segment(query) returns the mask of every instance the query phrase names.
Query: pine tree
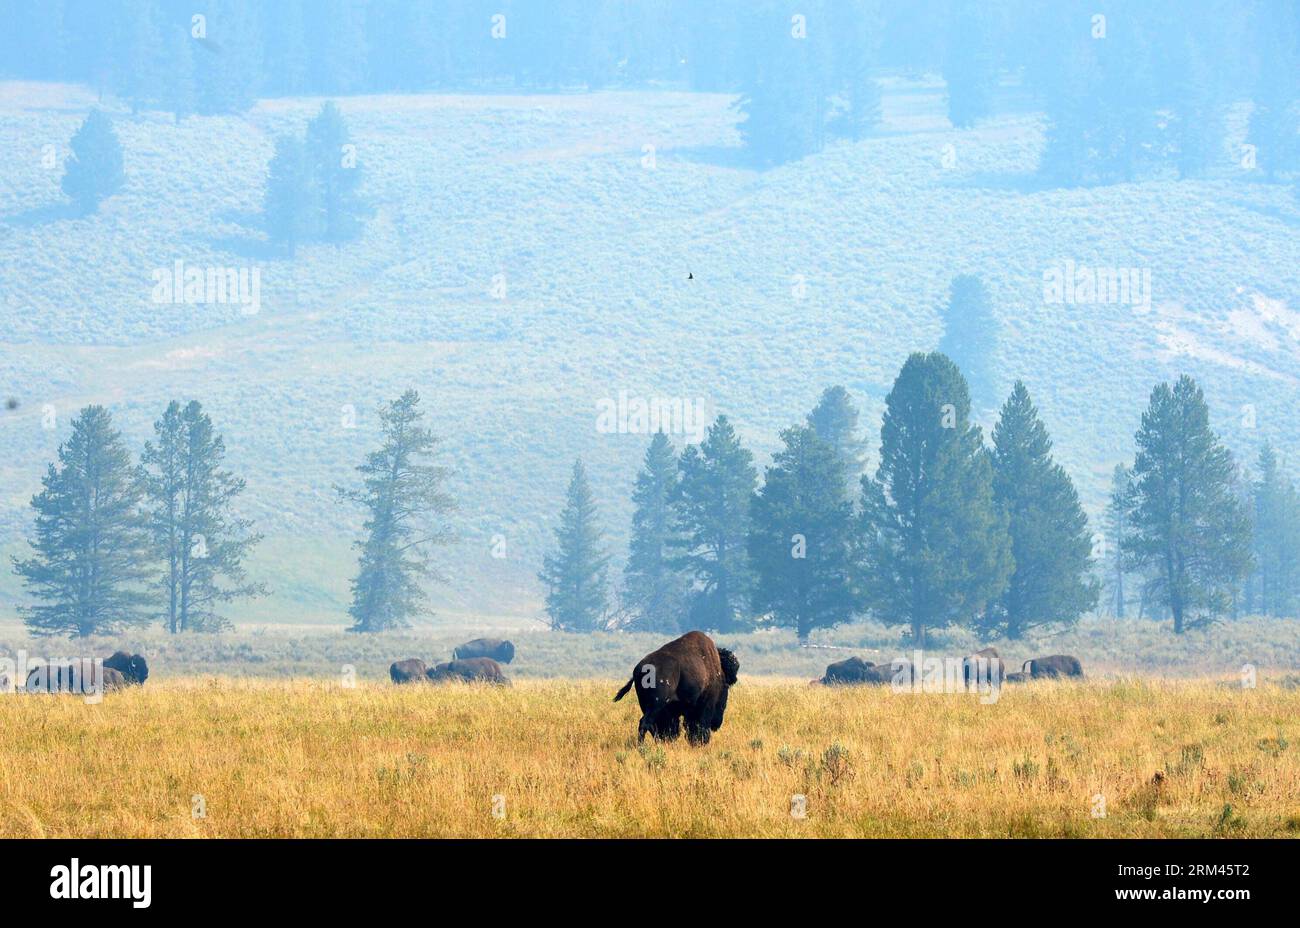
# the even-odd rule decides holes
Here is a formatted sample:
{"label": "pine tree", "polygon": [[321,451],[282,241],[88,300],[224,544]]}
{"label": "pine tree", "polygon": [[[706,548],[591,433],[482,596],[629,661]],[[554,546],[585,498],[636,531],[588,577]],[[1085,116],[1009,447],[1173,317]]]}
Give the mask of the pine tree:
{"label": "pine tree", "polygon": [[1300,498],[1294,485],[1282,475],[1276,453],[1267,443],[1261,451],[1258,462],[1259,476],[1253,487],[1255,576],[1254,583],[1259,611],[1267,615],[1276,616],[1292,615],[1300,604]]}
{"label": "pine tree", "polygon": [[1125,583],[1127,568],[1123,554],[1123,546],[1129,534],[1127,500],[1131,491],[1131,473],[1124,464],[1117,464],[1113,472],[1111,490],[1105,514],[1105,531],[1109,537],[1106,546],[1106,582],[1111,613],[1118,618],[1125,618],[1127,613]]}
{"label": "pine tree", "polygon": [[837,451],[808,427],[795,427],[781,432],[786,447],[775,455],[762,489],[753,501],[749,556],[757,578],[754,593],[754,611],[770,615],[775,625],[794,628],[800,641],[806,641],[812,629],[831,627],[850,618],[856,606],[852,577],[853,502],[843,494],[844,470]]}
{"label": "pine tree", "polygon": [[163,43],[167,62],[165,79],[160,89],[160,106],[173,114],[174,122],[178,124],[196,111],[197,95],[194,78],[194,40],[187,29],[179,27],[166,29]]}
{"label": "pine tree", "polygon": [[157,12],[153,0],[127,0],[120,8],[115,18],[116,36],[112,53],[114,60],[113,84],[118,95],[128,101],[134,114],[157,102],[165,82],[159,64],[160,31],[157,20]]}
{"label": "pine tree", "polygon": [[677,492],[678,479],[676,454],[671,441],[660,431],[655,434],[646,453],[642,471],[638,475],[632,497],[634,507],[629,555],[624,574],[623,605],[632,616],[631,628],[674,635],[681,632],[689,583],[672,562],[676,523],[673,505]]}
{"label": "pine tree", "polygon": [[555,531],[558,546],[555,554],[545,556],[539,579],[547,586],[546,611],[553,629],[574,632],[591,632],[603,629],[608,605],[607,582],[608,556],[604,551],[594,499],[581,460],[574,465],[560,524]]}
{"label": "pine tree", "polygon": [[1133,484],[1128,507],[1131,531],[1123,550],[1134,566],[1152,572],[1148,590],[1154,601],[1172,612],[1175,634],[1207,623],[1228,610],[1233,596],[1251,567],[1249,518],[1233,489],[1235,470],[1232,458],[1209,427],[1208,412],[1201,389],[1185,374],[1172,387],[1162,382],[1153,391],[1136,438],[1138,450],[1132,472]]}
{"label": "pine tree", "polygon": [[424,425],[418,392],[408,389],[400,398],[379,409],[384,443],[356,468],[362,476],[361,488],[335,488],[340,498],[365,508],[364,537],[353,544],[360,552],[358,575],[352,580],[351,632],[375,632],[409,626],[411,617],[429,612],[422,580],[445,581],[431,563],[430,546],[447,544],[453,538],[444,518],[456,508],[453,499],[443,490],[448,470],[433,463],[439,441]]}
{"label": "pine tree", "polygon": [[216,604],[266,593],[263,585],[247,582],[243,562],[248,552],[262,537],[249,532],[251,521],[234,516],[230,507],[246,483],[221,467],[225,452],[223,439],[213,431],[211,420],[195,400],[183,408],[173,400],[155,425],[156,443],[147,442],[142,457],[150,536],[155,557],[164,565],[159,585],[165,597],[162,625],[169,631],[219,631],[231,628],[231,623],[216,612]]}
{"label": "pine tree", "polygon": [[994,371],[998,336],[998,324],[993,312],[988,291],[981,279],[972,275],[959,275],[951,281],[949,299],[944,315],[945,330],[937,349],[954,362],[968,381],[973,406],[977,412],[990,408],[995,404],[996,388]]}
{"label": "pine tree", "polygon": [[315,207],[319,212],[313,225],[325,240],[336,242],[345,240],[355,234],[360,224],[358,217],[361,208],[355,191],[360,180],[360,170],[349,142],[349,135],[339,110],[332,101],[327,101],[308,125],[306,136],[306,152],[311,178],[311,188],[316,194]]}
{"label": "pine tree", "polygon": [[1029,630],[1053,624],[1074,624],[1083,613],[1096,606],[1099,585],[1091,577],[1091,541],[1086,518],[1069,475],[1051,457],[1052,443],[1024,384],[1017,380],[993,431],[993,477],[994,499],[1006,512],[1014,567],[1005,592],[990,606],[986,625],[1018,640]]}
{"label": "pine tree", "polygon": [[912,643],[924,647],[927,630],[954,624],[971,624],[1006,587],[1012,568],[1007,515],[994,503],[991,460],[978,426],[971,424],[968,388],[955,364],[942,353],[916,354],[907,359],[887,399],[881,434],[881,460],[875,478],[864,477],[857,536],[862,594],[867,607],[885,624],[909,624]]}
{"label": "pine tree", "polygon": [[197,101],[198,112],[204,115],[214,115],[244,112],[253,105],[257,87],[262,75],[261,18],[258,5],[248,0],[208,0],[205,16],[205,35],[196,36],[200,49],[194,55],[196,80],[199,90]]}
{"label": "pine tree", "polygon": [[969,128],[990,114],[997,80],[997,72],[992,45],[992,27],[987,21],[989,13],[985,5],[977,0],[958,0],[950,20],[950,31],[944,73],[947,90],[948,119],[955,128]]}
{"label": "pine tree", "polygon": [[[756,51],[753,56],[754,68],[746,79],[735,107],[744,118],[737,128],[753,160],[762,166],[768,167],[799,159],[822,150],[825,140],[826,96],[825,64],[829,57],[826,51],[826,21],[813,12],[800,13],[806,24],[803,37],[795,36],[797,29],[783,7],[763,7],[754,18]],[[811,1],[807,7],[814,8],[820,5]]]}
{"label": "pine tree", "polygon": [[855,141],[868,137],[878,130],[882,114],[882,93],[874,75],[879,66],[884,17],[880,0],[855,0],[848,2],[839,1],[827,7],[834,53],[836,74],[833,84],[844,96],[847,106],[842,133]]}
{"label": "pine tree", "polygon": [[699,446],[687,446],[681,457],[677,512],[681,539],[676,543],[680,553],[673,561],[696,581],[689,611],[691,627],[732,633],[748,626],[754,580],[747,553],[752,498],[757,477],[750,452],[742,447],[726,415],[718,417]]}
{"label": "pine tree", "polygon": [[313,182],[311,169],[303,143],[295,137],[286,135],[277,138],[274,153],[269,166],[263,209],[265,227],[270,239],[279,244],[292,256],[299,244],[313,240],[320,234],[322,213],[319,192]]}
{"label": "pine tree", "polygon": [[148,597],[142,588],[151,574],[139,506],[142,492],[137,472],[119,432],[112,427],[110,415],[102,406],[87,406],[72,423],[72,436],[58,449],[59,467],[51,465],[32,504],[36,514],[33,558],[12,560],[28,591],[44,603],[18,610],[32,634],[85,636],[114,633],[148,623]]}
{"label": "pine tree", "polygon": [[93,108],[70,142],[71,154],[67,161],[61,184],[63,191],[87,214],[94,212],[103,199],[119,191],[125,183],[122,149],[109,119],[98,109]]}
{"label": "pine tree", "polygon": [[846,389],[837,385],[825,389],[815,407],[807,417],[807,423],[815,432],[818,438],[830,445],[835,451],[843,473],[846,498],[853,502],[865,466],[867,442],[858,432],[859,413]]}

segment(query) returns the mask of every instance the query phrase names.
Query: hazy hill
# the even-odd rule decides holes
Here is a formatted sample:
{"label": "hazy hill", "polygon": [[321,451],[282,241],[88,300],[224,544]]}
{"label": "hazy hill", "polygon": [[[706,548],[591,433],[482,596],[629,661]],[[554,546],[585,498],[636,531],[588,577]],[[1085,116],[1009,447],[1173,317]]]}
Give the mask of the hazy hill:
{"label": "hazy hill", "polygon": [[[536,573],[575,456],[583,456],[607,520],[612,550],[621,557],[630,513],[629,489],[649,436],[598,432],[598,403],[620,395],[700,400],[729,416],[764,460],[781,428],[802,417],[826,384],[845,383],[860,403],[874,445],[883,396],[907,353],[936,346],[942,331],[939,312],[954,274],[979,273],[988,283],[1003,331],[997,366],[1002,387],[1025,379],[1091,512],[1097,512],[1114,462],[1132,457],[1132,435],[1152,384],[1187,371],[1203,382],[1218,431],[1251,464],[1265,438],[1281,446],[1293,475],[1300,450],[1300,234],[1291,190],[1229,177],[1201,182],[1166,180],[1083,190],[1038,189],[1031,177],[1042,142],[1039,116],[1022,112],[961,132],[949,129],[933,85],[890,83],[882,135],[761,174],[743,166],[730,96],[663,92],[577,95],[360,97],[340,99],[377,213],[355,243],[304,247],[293,260],[268,253],[256,221],[275,134],[301,130],[320,100],[266,100],[243,117],[133,116],[108,104],[124,147],[128,186],[88,219],[67,216],[56,170],[41,164],[46,144],[61,158],[94,97],[76,86],[0,84],[0,387],[21,404],[0,414],[0,549],[17,551],[29,520],[27,504],[78,406],[105,402],[138,448],[169,397],[201,399],[226,437],[230,464],[248,478],[247,510],[269,537],[251,568],[276,595],[231,613],[238,621],[343,621],[356,513],[335,503],[332,491],[376,439],[375,404],[416,386],[456,473],[462,543],[446,554],[453,588],[438,596],[445,612],[527,617],[538,612]],[[1154,300],[1149,312],[1116,305],[1047,305],[1041,275],[1062,262],[1151,269]],[[261,307],[154,304],[152,272],[181,260],[188,266],[258,267]],[[0,621],[11,621],[17,581],[0,569]],[[493,535],[505,536],[507,559],[489,556]],[[42,429],[43,405],[56,407],[57,429]],[[342,427],[346,405],[356,407],[356,428]]]}

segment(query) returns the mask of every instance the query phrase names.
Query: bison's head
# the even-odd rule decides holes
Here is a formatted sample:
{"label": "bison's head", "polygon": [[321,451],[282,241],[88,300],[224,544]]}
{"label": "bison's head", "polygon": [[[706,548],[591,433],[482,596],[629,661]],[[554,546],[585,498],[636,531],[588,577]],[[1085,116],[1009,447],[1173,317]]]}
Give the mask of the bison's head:
{"label": "bison's head", "polygon": [[730,650],[719,648],[719,655],[724,678],[728,686],[737,684],[738,679],[738,674],[740,663],[734,654]]}
{"label": "bison's head", "polygon": [[130,657],[129,664],[129,670],[122,673],[124,677],[127,681],[138,685],[143,683],[147,680],[149,673],[147,663],[145,659],[142,655],[137,654]]}

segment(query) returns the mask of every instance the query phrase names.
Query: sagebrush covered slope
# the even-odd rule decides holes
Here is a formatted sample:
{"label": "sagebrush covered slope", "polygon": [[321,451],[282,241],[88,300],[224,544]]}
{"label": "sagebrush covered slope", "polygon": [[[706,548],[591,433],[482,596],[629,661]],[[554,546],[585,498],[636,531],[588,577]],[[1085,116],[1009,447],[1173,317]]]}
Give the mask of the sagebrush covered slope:
{"label": "sagebrush covered slope", "polygon": [[[65,214],[57,170],[41,166],[45,144],[60,155],[93,100],[81,89],[9,84],[0,95],[0,371],[19,408],[0,412],[0,523],[5,551],[16,550],[30,518],[26,505],[78,406],[104,402],[137,449],[170,397],[201,399],[227,440],[229,464],[248,478],[247,511],[270,537],[250,567],[276,591],[271,600],[231,610],[236,620],[341,620],[358,514],[335,503],[332,489],[376,440],[375,404],[416,387],[454,467],[462,543],[446,554],[453,587],[438,597],[446,610],[534,614],[539,597],[535,577],[574,457],[584,458],[618,557],[626,535],[632,481],[649,436],[597,431],[598,402],[628,395],[696,399],[727,415],[764,462],[781,428],[803,417],[826,384],[845,383],[859,403],[873,446],[884,395],[907,353],[937,345],[949,279],[968,271],[988,283],[1003,335],[996,366],[1001,389],[1024,378],[1091,513],[1098,512],[1113,463],[1131,457],[1132,435],[1152,384],[1186,371],[1203,382],[1218,431],[1250,463],[1266,438],[1297,460],[1300,426],[1292,411],[1300,392],[1300,238],[1290,189],[1233,178],[1230,160],[1213,181],[1160,180],[1088,190],[1035,189],[1030,179],[1043,138],[1036,114],[1009,114],[968,132],[948,129],[931,86],[889,84],[883,135],[762,174],[743,166],[729,97],[665,92],[522,97],[432,96],[341,99],[375,213],[357,242],[301,248],[292,260],[267,251],[256,218],[275,133],[301,130],[320,100],[267,100],[243,117],[132,116],[107,104],[125,149],[127,187],[88,219]],[[1149,312],[1118,305],[1050,305],[1043,300],[1042,272],[1064,263],[1151,268],[1154,302]],[[261,311],[246,316],[238,306],[153,304],[151,272],[180,260],[187,265],[260,268]],[[0,587],[6,613],[19,589],[5,570]],[[56,407],[57,428],[42,429],[43,405]],[[506,540],[505,559],[491,557],[493,535]],[[356,428],[343,428],[344,406],[356,408]]]}

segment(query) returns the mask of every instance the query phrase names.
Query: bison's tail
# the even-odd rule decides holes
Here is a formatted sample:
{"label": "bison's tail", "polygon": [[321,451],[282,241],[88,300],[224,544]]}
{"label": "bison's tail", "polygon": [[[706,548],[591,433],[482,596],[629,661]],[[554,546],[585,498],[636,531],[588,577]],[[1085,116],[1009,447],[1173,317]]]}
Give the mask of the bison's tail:
{"label": "bison's tail", "polygon": [[636,677],[632,677],[616,694],[613,700],[616,702],[622,699],[630,690],[634,684]]}
{"label": "bison's tail", "polygon": [[1031,660],[1026,660],[1022,665],[1022,672],[1032,672],[1030,666],[1033,662],[1031,658]]}

